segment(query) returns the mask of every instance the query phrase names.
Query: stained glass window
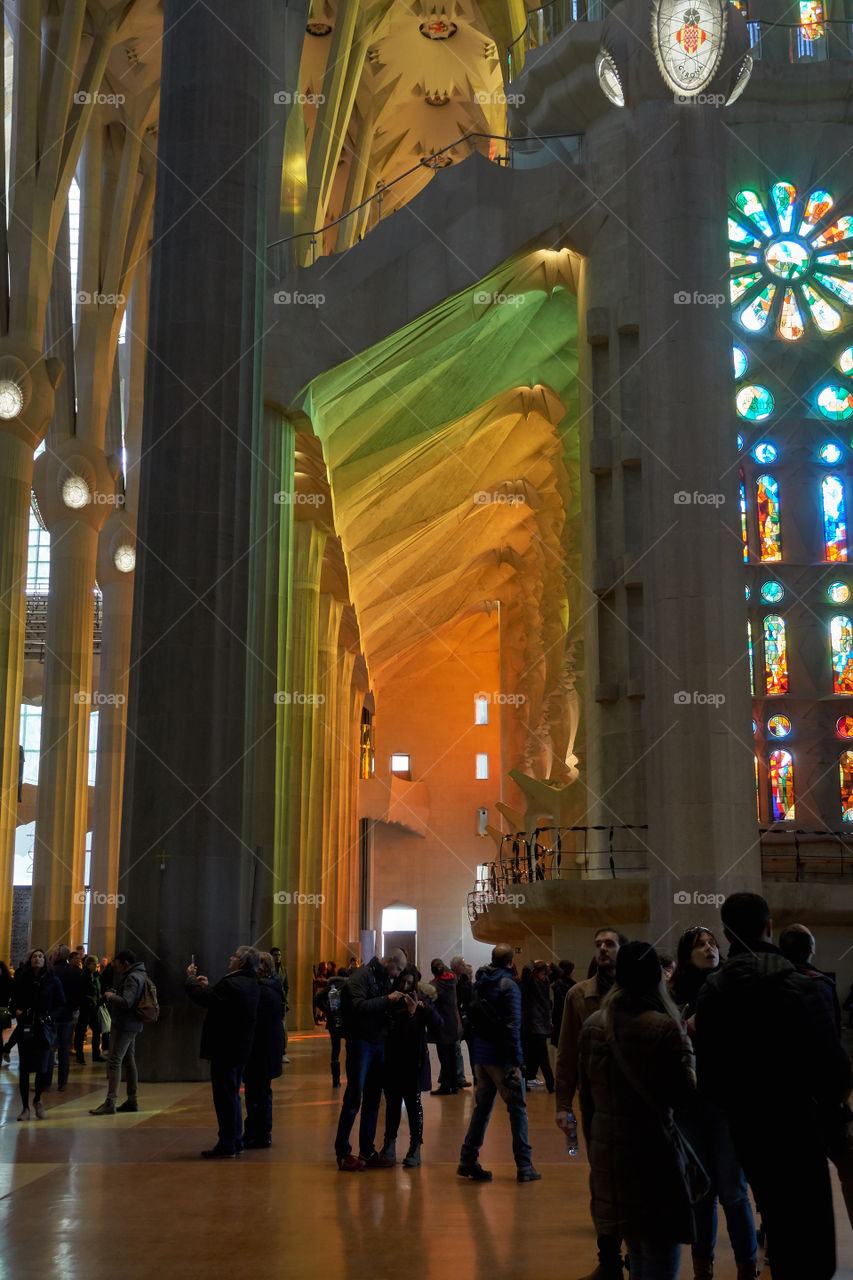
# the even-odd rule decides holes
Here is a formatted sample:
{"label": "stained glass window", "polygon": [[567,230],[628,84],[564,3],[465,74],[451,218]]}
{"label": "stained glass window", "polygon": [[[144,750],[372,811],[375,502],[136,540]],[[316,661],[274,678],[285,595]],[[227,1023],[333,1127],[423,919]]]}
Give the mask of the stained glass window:
{"label": "stained glass window", "polygon": [[770,753],[769,766],[771,793],[771,817],[773,821],[791,820],[795,818],[793,775],[793,761],[789,751],[777,750]]}
{"label": "stained glass window", "polygon": [[834,465],[842,458],[841,450],[838,445],[832,442],[826,442],[820,447],[819,454],[821,461],[829,465]]}
{"label": "stained glass window", "polygon": [[803,38],[810,42],[820,39],[824,33],[823,21],[824,13],[822,0],[800,0],[800,21]]}
{"label": "stained glass window", "polygon": [[754,761],[755,785],[756,789],[756,806],[758,819],[761,819],[760,799],[759,780],[759,776],[758,757],[754,756]]}
{"label": "stained glass window", "polygon": [[833,604],[844,604],[850,599],[850,589],[847,584],[840,582],[832,582],[827,590],[828,597]]}
{"label": "stained glass window", "polygon": [[853,693],[853,626],[849,617],[838,615],[831,620],[830,632],[834,689],[835,694],[846,694]]}
{"label": "stained glass window", "polygon": [[827,190],[819,189],[813,192],[808,199],[805,211],[805,215],[800,225],[798,233],[801,236],[807,236],[818,222],[831,210],[834,204],[834,198]]}
{"label": "stained glass window", "polygon": [[846,509],[843,484],[839,476],[828,476],[821,482],[826,559],[834,562],[847,560],[848,556],[847,548]]}
{"label": "stained glass window", "polygon": [[784,620],[779,615],[767,615],[764,620],[764,640],[766,697],[788,694],[788,684],[786,633]]}
{"label": "stained glass window", "polygon": [[753,332],[760,332],[764,327],[769,316],[776,290],[776,284],[769,284],[748,303],[739,314],[739,318],[744,327]]}
{"label": "stained glass window", "polygon": [[810,284],[803,284],[802,288],[805,299],[812,317],[817,327],[823,332],[832,332],[841,326],[841,314],[816,292]]}
{"label": "stained glass window", "polygon": [[736,398],[736,407],[740,416],[751,421],[763,421],[771,416],[774,406],[774,399],[766,387],[755,385],[751,385],[741,388],[738,392]]}
{"label": "stained glass window", "polygon": [[853,284],[833,275],[828,274],[822,271],[815,271],[815,279],[849,306],[853,304]]}
{"label": "stained glass window", "polygon": [[791,231],[796,200],[796,189],[791,183],[779,182],[772,187],[771,194],[780,229],[784,234]]}
{"label": "stained glass window", "polygon": [[735,201],[737,207],[755,223],[766,236],[773,236],[773,230],[759,198],[756,193],[744,189],[736,194]]}
{"label": "stained glass window", "polygon": [[735,346],[733,348],[733,355],[734,373],[735,379],[739,379],[746,371],[748,363],[746,354],[742,348]]}
{"label": "stained glass window", "polygon": [[839,762],[841,813],[843,821],[853,822],[853,751],[848,750],[842,753]]}
{"label": "stained glass window", "polygon": [[845,387],[835,386],[827,386],[820,391],[817,398],[817,405],[822,415],[829,419],[837,421],[845,420],[853,416],[853,395]]}
{"label": "stained glass window", "polygon": [[781,540],[780,509],[778,484],[772,476],[765,474],[756,478],[758,524],[759,530],[760,560],[767,562],[781,560]]}
{"label": "stained glass window", "polygon": [[836,726],[836,733],[838,737],[844,739],[853,738],[853,716],[848,716],[839,717]]}
{"label": "stained glass window", "polygon": [[739,432],[736,438],[736,443],[737,451],[740,453],[743,449],[745,441],[744,440],[744,436],[741,434]]}
{"label": "stained glass window", "polygon": [[843,351],[840,356],[837,363],[840,370],[844,373],[849,373],[853,372],[853,345]]}
{"label": "stained glass window", "polygon": [[779,714],[770,717],[768,721],[768,730],[773,737],[780,738],[784,738],[790,735],[791,731],[791,723],[788,717],[784,715]]}
{"label": "stained glass window", "polygon": [[760,272],[753,273],[733,278],[730,284],[730,291],[732,304],[736,302],[757,282],[762,278]]}
{"label": "stained glass window", "polygon": [[794,290],[788,287],[785,291],[779,321],[779,332],[781,337],[788,341],[797,341],[804,334],[804,320]]}
{"label": "stained glass window", "polygon": [[748,652],[750,688],[751,696],[755,696],[754,659],[754,652],[753,643],[751,622],[747,621]]}
{"label": "stained glass window", "polygon": [[[743,559],[746,563],[748,559],[748,540],[747,517],[747,502],[743,471],[741,469],[740,474],[740,500],[741,530],[743,546]],[[747,598],[749,598],[749,589],[747,586]]]}
{"label": "stained glass window", "polygon": [[774,604],[780,602],[783,598],[785,593],[782,585],[777,582],[767,582],[762,585],[760,593],[762,599],[767,603]]}
{"label": "stained glass window", "polygon": [[809,248],[801,240],[793,239],[774,240],[766,249],[764,256],[767,267],[773,275],[785,280],[796,280],[807,274],[810,258]]}
{"label": "stained glass window", "polygon": [[853,236],[853,218],[846,216],[840,218],[827,229],[811,241],[813,248],[817,250]]}
{"label": "stained glass window", "polygon": [[760,463],[766,465],[774,462],[778,456],[776,447],[770,443],[766,442],[760,442],[753,450],[753,457]]}

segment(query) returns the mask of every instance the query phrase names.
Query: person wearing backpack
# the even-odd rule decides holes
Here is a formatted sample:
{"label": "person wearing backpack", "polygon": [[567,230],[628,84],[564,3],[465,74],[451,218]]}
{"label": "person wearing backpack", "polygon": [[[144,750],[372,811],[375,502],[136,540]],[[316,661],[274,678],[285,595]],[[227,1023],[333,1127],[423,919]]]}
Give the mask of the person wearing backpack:
{"label": "person wearing backpack", "polygon": [[[93,1115],[111,1115],[120,1112],[138,1112],[138,1077],[135,1058],[135,1039],[144,1026],[137,1008],[146,986],[146,971],[143,961],[138,961],[134,951],[122,950],[114,957],[113,964],[116,987],[105,992],[105,998],[111,1017],[110,1042],[107,1063],[107,1097],[100,1106],[89,1111]],[[117,1107],[116,1100],[121,1079],[122,1062],[125,1066],[127,1094],[126,1101]]]}
{"label": "person wearing backpack", "polygon": [[345,972],[331,977],[317,998],[317,1006],[325,1016],[326,1029],[329,1035],[331,1055],[330,1063],[332,1084],[333,1088],[341,1088],[341,1078],[340,1055],[343,1032],[343,989],[347,980]]}
{"label": "person wearing backpack", "polygon": [[461,1149],[457,1174],[473,1181],[491,1181],[492,1172],[481,1168],[478,1158],[496,1097],[499,1092],[508,1109],[519,1184],[539,1180],[542,1176],[532,1165],[532,1154],[528,1139],[528,1127],[522,1067],[523,1060],[520,1037],[521,1021],[521,995],[519,987],[512,977],[513,948],[507,944],[499,944],[492,950],[492,964],[479,972],[468,1007],[469,1024],[473,1034],[472,1055],[476,1086],[474,1112]]}

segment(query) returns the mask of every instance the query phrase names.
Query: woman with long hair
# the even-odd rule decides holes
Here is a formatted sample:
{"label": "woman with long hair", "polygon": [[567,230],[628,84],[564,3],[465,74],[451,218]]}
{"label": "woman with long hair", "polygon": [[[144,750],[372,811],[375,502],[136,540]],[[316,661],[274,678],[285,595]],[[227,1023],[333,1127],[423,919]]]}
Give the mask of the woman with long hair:
{"label": "woman with long hair", "polygon": [[692,1241],[691,1199],[666,1129],[673,1124],[673,1108],[686,1105],[695,1089],[694,1059],[677,1011],[663,983],[661,966],[653,947],[644,942],[629,942],[618,949],[614,985],[599,1010],[585,1021],[580,1036],[580,1106],[590,1165],[591,1211],[597,1233],[625,1240],[630,1262],[631,1280],[677,1280],[681,1244]]}
{"label": "woman with long hair", "polygon": [[62,985],[52,972],[44,950],[34,949],[15,973],[13,992],[13,1006],[17,1023],[15,1037],[19,1053],[19,1085],[23,1109],[16,1119],[23,1122],[30,1119],[29,1099],[30,1075],[35,1075],[34,1108],[37,1119],[44,1119],[44,1109],[41,1100],[42,1091],[49,1086],[53,1051],[56,1041],[56,1035],[52,1025],[52,1014],[66,1005]]}
{"label": "woman with long hair", "polygon": [[[698,1094],[679,1118],[684,1132],[708,1172],[711,1183],[709,1194],[693,1207],[694,1225],[693,1262],[694,1280],[711,1280],[717,1229],[717,1198],[723,1207],[729,1236],[737,1267],[737,1280],[752,1280],[756,1276],[757,1241],[753,1212],[749,1201],[746,1180],[733,1145],[725,1111]],[[697,924],[682,934],[677,947],[676,967],[671,986],[673,998],[690,1031],[698,995],[708,975],[718,968],[720,961],[719,945],[713,931]]]}

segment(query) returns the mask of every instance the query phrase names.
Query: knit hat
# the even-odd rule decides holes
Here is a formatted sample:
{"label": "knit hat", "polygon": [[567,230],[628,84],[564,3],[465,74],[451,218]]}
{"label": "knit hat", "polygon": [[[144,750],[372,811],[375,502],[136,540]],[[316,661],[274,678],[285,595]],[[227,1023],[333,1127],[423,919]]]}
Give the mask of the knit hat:
{"label": "knit hat", "polygon": [[620,947],[617,954],[615,976],[617,984],[624,990],[633,995],[640,996],[651,993],[659,986],[662,976],[662,970],[656,951],[651,944],[641,941],[632,941]]}

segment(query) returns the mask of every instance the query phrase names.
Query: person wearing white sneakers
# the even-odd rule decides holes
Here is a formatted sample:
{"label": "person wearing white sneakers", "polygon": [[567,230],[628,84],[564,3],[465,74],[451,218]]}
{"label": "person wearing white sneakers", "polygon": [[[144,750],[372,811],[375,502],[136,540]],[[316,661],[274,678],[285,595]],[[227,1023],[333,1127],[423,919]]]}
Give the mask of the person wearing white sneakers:
{"label": "person wearing white sneakers", "polygon": [[15,974],[13,994],[13,1006],[17,1023],[15,1038],[19,1053],[19,1085],[23,1109],[16,1119],[23,1122],[30,1119],[29,1096],[31,1074],[35,1076],[34,1097],[33,1101],[36,1118],[43,1119],[45,1114],[41,1098],[42,1091],[49,1085],[52,1055],[56,1044],[56,1034],[52,1021],[52,1015],[65,1007],[65,998],[61,984],[53,973],[43,950],[35,948]]}

